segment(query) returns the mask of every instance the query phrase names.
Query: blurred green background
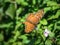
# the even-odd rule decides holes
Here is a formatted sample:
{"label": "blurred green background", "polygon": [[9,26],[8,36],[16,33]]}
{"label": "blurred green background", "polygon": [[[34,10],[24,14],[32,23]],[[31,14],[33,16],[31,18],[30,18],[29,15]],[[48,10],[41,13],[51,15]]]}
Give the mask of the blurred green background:
{"label": "blurred green background", "polygon": [[[0,45],[60,45],[60,0],[0,0]],[[39,10],[41,9],[44,9],[44,13],[45,13],[43,18],[40,20],[36,27],[38,29],[34,29],[31,33],[27,34],[24,32],[25,27],[26,26],[22,23],[25,22],[26,18],[27,17],[29,13],[33,13],[38,11]],[[51,32],[48,37],[45,37],[44,34],[44,30],[47,29],[50,31],[51,31]]]}

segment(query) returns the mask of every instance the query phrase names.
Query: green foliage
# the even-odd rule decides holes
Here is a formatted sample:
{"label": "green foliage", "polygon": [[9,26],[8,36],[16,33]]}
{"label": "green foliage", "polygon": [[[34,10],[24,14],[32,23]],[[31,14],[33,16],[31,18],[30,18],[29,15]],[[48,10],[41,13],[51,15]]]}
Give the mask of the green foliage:
{"label": "green foliage", "polygon": [[3,41],[4,39],[4,37],[2,33],[0,33],[0,41]]}
{"label": "green foliage", "polygon": [[46,19],[42,19],[44,20],[40,21],[41,24],[46,25],[48,24]]}
{"label": "green foliage", "polygon": [[[0,0],[0,45],[60,45],[60,0]],[[35,28],[31,33],[27,34],[24,32],[25,27],[24,23],[26,19],[26,16],[27,18],[29,13],[34,13],[38,11],[39,10],[41,9],[44,9],[44,16],[39,22],[36,26],[36,30]],[[50,31],[49,35],[47,36],[49,37],[45,37],[44,32],[46,28],[49,32]]]}
{"label": "green foliage", "polygon": [[6,11],[6,15],[10,16],[12,19],[13,19],[15,12],[16,9],[14,8],[16,8],[15,5],[16,4],[10,4],[8,9]]}
{"label": "green foliage", "polygon": [[46,40],[45,45],[52,45],[52,41],[50,40]]}

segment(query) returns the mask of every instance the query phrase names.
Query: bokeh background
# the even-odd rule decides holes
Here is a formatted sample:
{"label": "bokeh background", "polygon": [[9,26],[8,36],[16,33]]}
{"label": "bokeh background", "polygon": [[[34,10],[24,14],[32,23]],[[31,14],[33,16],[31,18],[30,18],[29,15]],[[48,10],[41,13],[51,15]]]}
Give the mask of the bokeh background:
{"label": "bokeh background", "polygon": [[[60,0],[0,0],[0,45],[60,45]],[[38,11],[39,10],[41,9],[44,9],[44,14],[45,12],[44,16],[39,22],[36,27],[38,29],[34,29],[31,33],[27,34],[24,32],[25,27],[26,26],[22,23],[25,22],[26,18],[27,17],[29,13],[34,13]],[[50,31],[52,32],[48,34],[50,35],[47,37],[44,36],[44,30],[46,29]]]}

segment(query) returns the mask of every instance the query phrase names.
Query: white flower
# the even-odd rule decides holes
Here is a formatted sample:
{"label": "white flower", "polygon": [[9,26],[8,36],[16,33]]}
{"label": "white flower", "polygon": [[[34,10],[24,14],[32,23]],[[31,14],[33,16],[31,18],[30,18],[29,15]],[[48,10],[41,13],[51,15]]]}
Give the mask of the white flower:
{"label": "white flower", "polygon": [[45,37],[49,37],[48,36],[50,32],[48,29],[45,29],[44,34]]}

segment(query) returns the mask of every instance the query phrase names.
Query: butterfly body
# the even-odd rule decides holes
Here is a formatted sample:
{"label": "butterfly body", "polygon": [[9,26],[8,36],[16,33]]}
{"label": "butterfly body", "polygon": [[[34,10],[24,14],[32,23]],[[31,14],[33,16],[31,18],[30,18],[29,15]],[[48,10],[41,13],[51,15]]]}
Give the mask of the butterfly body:
{"label": "butterfly body", "polygon": [[25,25],[25,31],[26,33],[30,33],[35,27],[38,23],[41,18],[42,18],[44,14],[43,10],[40,10],[34,14],[32,13],[28,14],[30,15],[26,18],[26,22],[24,23]]}

